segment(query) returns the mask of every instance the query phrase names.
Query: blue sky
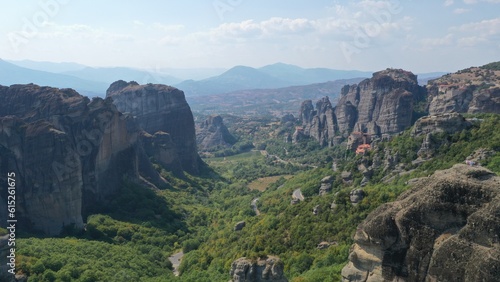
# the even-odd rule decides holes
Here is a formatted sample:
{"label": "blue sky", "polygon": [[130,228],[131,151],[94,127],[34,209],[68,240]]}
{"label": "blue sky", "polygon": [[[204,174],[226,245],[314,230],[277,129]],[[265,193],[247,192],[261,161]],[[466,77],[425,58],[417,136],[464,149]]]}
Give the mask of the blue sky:
{"label": "blue sky", "polygon": [[430,0],[426,1],[394,0],[364,0],[360,1],[320,0],[311,1],[287,0],[205,0],[178,1],[169,0],[124,1],[68,0],[27,0],[23,1],[1,1],[0,58],[12,60],[26,59],[40,61],[75,62],[92,66],[125,66],[151,69],[213,67],[228,68],[237,65],[260,66],[281,62],[307,67],[322,67],[374,71],[391,67],[403,68],[415,72],[452,71],[500,60],[500,0]]}

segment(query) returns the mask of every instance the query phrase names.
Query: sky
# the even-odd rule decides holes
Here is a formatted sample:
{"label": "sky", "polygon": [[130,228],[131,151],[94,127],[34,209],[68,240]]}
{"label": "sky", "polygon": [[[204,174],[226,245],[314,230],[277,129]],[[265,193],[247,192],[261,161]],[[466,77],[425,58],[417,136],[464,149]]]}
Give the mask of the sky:
{"label": "sky", "polygon": [[74,62],[96,67],[122,66],[154,70],[164,68],[228,68],[238,65],[256,67],[281,62],[308,68],[317,67],[351,70],[375,71],[391,67],[417,72],[454,71],[495,61],[500,61],[500,0],[361,0],[308,0],[133,0],[127,1],[105,0],[36,0],[14,1],[0,0],[0,58],[6,60],[27,60],[61,62]]}

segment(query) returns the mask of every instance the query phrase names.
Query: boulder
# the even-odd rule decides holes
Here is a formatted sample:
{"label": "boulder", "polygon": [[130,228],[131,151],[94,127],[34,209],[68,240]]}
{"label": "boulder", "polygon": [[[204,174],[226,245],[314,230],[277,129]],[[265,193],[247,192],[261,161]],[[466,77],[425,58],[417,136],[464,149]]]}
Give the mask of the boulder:
{"label": "boulder", "polygon": [[316,205],[313,209],[313,213],[314,215],[318,215],[321,211],[321,209],[320,205]]}
{"label": "boulder", "polygon": [[365,194],[364,190],[360,189],[355,189],[350,192],[350,196],[349,197],[352,204],[352,205],[356,205],[364,199],[365,195]]}
{"label": "boulder", "polygon": [[288,281],[284,275],[284,265],[282,261],[277,257],[273,256],[269,256],[265,259],[252,260],[244,257],[236,260],[231,264],[231,268],[230,273],[231,278],[230,282],[286,282]]}
{"label": "boulder", "polygon": [[343,281],[497,281],[500,276],[500,198],[500,178],[487,169],[458,164],[449,169],[436,172],[433,176],[416,179],[411,189],[399,196],[395,202],[382,205],[370,214],[359,226],[355,234],[348,265],[342,271]]}
{"label": "boulder", "polygon": [[234,227],[234,231],[240,231],[246,226],[246,222],[244,221],[239,221],[241,222],[236,223]]}
{"label": "boulder", "polygon": [[326,176],[328,177],[324,177],[321,181],[321,183],[319,191],[319,195],[321,196],[325,195],[331,191],[332,187],[332,183],[334,179],[334,177],[330,176]]}
{"label": "boulder", "polygon": [[348,171],[343,171],[341,174],[341,176],[343,183],[347,184],[351,184],[352,182],[352,173]]}

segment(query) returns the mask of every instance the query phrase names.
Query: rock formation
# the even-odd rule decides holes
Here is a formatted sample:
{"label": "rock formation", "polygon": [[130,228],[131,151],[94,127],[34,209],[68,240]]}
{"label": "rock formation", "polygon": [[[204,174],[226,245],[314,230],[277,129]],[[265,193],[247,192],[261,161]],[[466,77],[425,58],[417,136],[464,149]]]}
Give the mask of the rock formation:
{"label": "rock formation", "polygon": [[267,259],[261,259],[254,261],[244,257],[236,260],[232,263],[230,273],[231,278],[230,282],[263,282],[267,281],[272,282],[286,282],[288,281],[284,276],[283,272],[284,268],[283,262],[277,257],[272,256],[268,256]]}
{"label": "rock formation", "polygon": [[[138,128],[133,121],[119,112],[109,99],[95,98],[91,100],[70,89],[59,89],[29,85],[14,85],[10,87],[0,87],[0,129],[0,158],[3,171],[15,171],[18,183],[16,197],[18,209],[19,224],[26,228],[39,230],[50,235],[58,234],[64,226],[83,227],[82,213],[86,214],[106,201],[120,189],[124,176],[134,181],[144,180],[138,169],[138,162],[146,158],[137,144]],[[153,180],[160,180],[159,176],[154,174],[154,170],[148,170],[147,165],[143,165],[146,173],[145,177]],[[1,199],[2,219],[6,216],[3,205],[7,202]]]}
{"label": "rock formation", "polygon": [[359,227],[354,238],[355,243],[349,256],[350,263],[342,270],[343,281],[497,281],[500,276],[500,177],[485,169],[480,167],[457,164],[450,169],[438,171],[433,176],[412,181],[414,186],[408,191],[402,194],[395,202],[386,204],[373,211]]}
{"label": "rock formation", "polygon": [[424,135],[431,133],[433,134],[442,132],[449,133],[453,133],[461,131],[470,128],[471,123],[466,120],[463,116],[457,113],[445,113],[445,114],[426,116],[421,118],[416,121],[411,133],[413,137]]}
{"label": "rock formation", "polygon": [[[175,171],[185,169],[195,173],[199,170],[200,161],[196,149],[193,118],[181,91],[166,86],[156,85],[139,86],[133,83],[117,82],[111,86],[106,99],[85,97],[70,89],[59,89],[34,85],[14,85],[10,87],[0,86],[0,163],[2,171],[15,171],[18,183],[16,196],[19,225],[27,230],[38,230],[49,235],[57,235],[66,227],[83,228],[83,219],[90,213],[101,210],[119,192],[124,180],[155,188],[163,187],[167,183],[153,167],[149,159],[154,158],[168,169]],[[0,218],[2,226],[6,221],[6,193],[0,193]],[[120,112],[114,103],[134,114],[136,118]],[[154,133],[143,132],[141,126]],[[0,180],[4,181],[5,175],[1,175]]]}
{"label": "rock formation", "polygon": [[334,181],[334,177],[332,176],[325,176],[321,181],[321,183],[319,191],[319,195],[322,196],[326,195],[328,193],[332,190],[332,182]]}
{"label": "rock formation", "polygon": [[387,134],[394,134],[404,130],[411,126],[413,112],[415,103],[424,100],[425,96],[423,88],[418,86],[417,77],[410,72],[398,69],[388,69],[374,73],[372,78],[364,80],[357,85],[345,86],[341,92],[341,96],[335,109],[335,113],[338,123],[338,127],[341,134],[347,136],[352,130],[379,136]]}
{"label": "rock formation", "polygon": [[481,67],[474,67],[462,70],[455,73],[446,75],[434,80],[430,81],[427,86],[429,96],[428,101],[429,113],[432,115],[454,112],[463,113],[500,113],[500,70],[491,69],[486,66]]}
{"label": "rock formation", "polygon": [[194,119],[190,108],[182,91],[172,87],[164,85],[154,84],[140,85],[135,82],[126,82],[122,80],[112,83],[107,91],[106,96],[112,98],[113,102],[121,112],[132,114],[140,127],[153,136],[157,132],[161,132],[168,133],[175,147],[179,161],[182,170],[192,173],[198,173],[201,165],[201,160],[198,155],[197,150]]}
{"label": "rock formation", "polygon": [[223,148],[230,147],[236,142],[236,138],[232,136],[223,122],[223,118],[218,115],[212,115],[207,118],[204,122],[197,126],[196,135],[198,147],[199,151],[209,151],[215,149],[219,149]]}
{"label": "rock formation", "polygon": [[365,194],[364,190],[360,189],[355,189],[350,192],[349,197],[352,205],[354,206],[358,204],[364,199],[365,195]]}
{"label": "rock formation", "polygon": [[234,231],[240,231],[246,226],[246,222],[244,221],[239,221],[241,222],[237,222],[234,227],[234,229],[233,227]]}
{"label": "rock formation", "polygon": [[450,134],[461,131],[465,129],[469,129],[472,124],[461,115],[457,113],[445,113],[445,114],[426,116],[421,118],[416,121],[411,133],[412,137],[416,137],[424,135],[425,137],[417,154],[422,159],[430,159],[434,154],[434,150],[440,147],[441,144],[436,144],[432,137],[435,134],[444,132]]}
{"label": "rock formation", "polygon": [[362,134],[372,135],[380,137],[398,133],[410,127],[414,117],[414,107],[417,102],[423,102],[425,98],[425,89],[419,86],[415,75],[410,72],[398,69],[389,69],[374,73],[372,79],[366,79],[356,85],[347,85],[342,88],[338,104],[334,108],[326,96],[317,102],[315,109],[311,100],[303,101],[300,111],[300,120],[302,124],[302,132],[296,131],[295,136],[299,139],[302,133],[319,141],[322,146],[338,144],[342,139],[346,139],[353,131]]}
{"label": "rock formation", "polygon": [[302,124],[302,128],[298,128],[294,135],[296,140],[300,140],[300,135],[302,132],[305,136],[309,136],[315,139],[323,146],[330,146],[334,145],[334,140],[336,128],[336,121],[332,105],[328,97],[324,97],[316,103],[316,108],[315,110],[310,99],[305,101],[301,104],[300,121]]}

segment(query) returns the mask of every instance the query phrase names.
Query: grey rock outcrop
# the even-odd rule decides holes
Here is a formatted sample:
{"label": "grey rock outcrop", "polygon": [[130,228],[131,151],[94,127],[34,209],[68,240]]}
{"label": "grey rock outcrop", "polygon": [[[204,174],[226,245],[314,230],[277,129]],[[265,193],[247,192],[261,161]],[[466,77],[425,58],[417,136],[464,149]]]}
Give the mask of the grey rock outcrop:
{"label": "grey rock outcrop", "polygon": [[[15,171],[18,183],[16,197],[18,207],[17,214],[21,226],[29,230],[35,229],[50,235],[56,235],[66,226],[83,227],[82,213],[86,214],[109,200],[111,196],[118,192],[125,176],[132,180],[140,180],[137,161],[143,157],[137,143],[138,127],[131,119],[121,114],[112,103],[110,99],[95,98],[91,100],[70,89],[59,89],[29,85],[14,85],[10,87],[0,87],[0,98],[3,102],[0,106],[0,158],[4,171]],[[0,217],[5,219],[4,207]],[[7,202],[2,199],[0,206]]]}
{"label": "grey rock outcrop", "polygon": [[359,226],[354,238],[355,243],[352,247],[348,265],[342,270],[343,281],[497,281],[500,276],[500,198],[500,178],[490,171],[480,167],[475,167],[458,164],[449,169],[437,172],[430,177],[417,179],[410,190],[402,194],[395,202],[386,204],[373,211]]}
{"label": "grey rock outcrop", "polygon": [[321,196],[325,195],[331,191],[332,189],[332,183],[334,179],[332,176],[325,176],[321,181],[321,183],[319,191],[319,195]]}
{"label": "grey rock outcrop", "polygon": [[357,85],[345,86],[341,92],[341,96],[335,109],[335,115],[337,119],[340,133],[346,136],[352,131],[357,131],[379,136],[389,134],[394,134],[404,130],[411,126],[414,103],[425,100],[425,90],[418,85],[417,77],[410,72],[398,69],[389,69],[374,73],[372,78],[364,80]]}
{"label": "grey rock outcrop", "polygon": [[496,70],[479,67],[473,67],[455,73],[446,75],[434,80],[430,81],[427,86],[429,96],[428,101],[429,114],[434,115],[453,112],[462,113],[500,113],[500,70]]}
{"label": "grey rock outcrop", "polygon": [[113,102],[121,112],[133,115],[136,121],[143,130],[152,135],[158,132],[163,132],[168,133],[175,147],[181,166],[181,170],[191,173],[198,173],[202,162],[197,152],[197,149],[194,120],[191,110],[182,91],[170,86],[155,84],[140,85],[135,82],[126,82],[122,80],[112,83],[107,91],[106,96],[112,98]]}
{"label": "grey rock outcrop", "polygon": [[349,197],[352,204],[352,205],[356,205],[364,199],[365,195],[365,194],[364,190],[360,189],[355,189],[351,191]]}
{"label": "grey rock outcrop", "polygon": [[230,134],[228,128],[224,125],[222,116],[217,115],[210,116],[203,122],[197,126],[196,135],[198,147],[199,151],[209,151],[215,149],[225,148],[230,147],[236,142],[236,138]]}
{"label": "grey rock outcrop", "polygon": [[463,116],[457,113],[443,113],[445,114],[426,116],[421,118],[416,121],[411,133],[413,137],[424,135],[431,133],[433,134],[442,132],[449,133],[453,133],[458,132],[471,127],[471,123],[466,120]]}
{"label": "grey rock outcrop", "polygon": [[312,211],[314,215],[318,215],[321,211],[321,207],[320,205],[316,205],[315,207],[314,205],[313,211]]}
{"label": "grey rock outcrop", "polygon": [[234,231],[240,231],[246,226],[246,222],[244,221],[239,221],[241,222],[236,223],[234,227]]}
{"label": "grey rock outcrop", "polygon": [[330,146],[334,145],[334,140],[336,129],[336,120],[331,102],[328,97],[324,97],[316,103],[316,109],[314,109],[311,100],[307,100],[302,103],[300,116],[300,120],[302,124],[303,134],[313,138],[319,142],[321,146]]}
{"label": "grey rock outcrop", "polygon": [[268,256],[267,259],[260,259],[256,261],[244,257],[236,260],[232,263],[230,273],[231,278],[230,282],[286,282],[288,281],[283,274],[284,266],[283,262],[277,257],[273,256]]}
{"label": "grey rock outcrop", "polygon": [[455,113],[445,113],[443,114],[427,116],[418,119],[415,123],[411,133],[412,137],[416,137],[426,135],[417,154],[422,159],[430,159],[434,154],[434,149],[439,147],[442,144],[435,144],[432,137],[435,134],[444,132],[445,133],[452,134],[467,129],[471,128],[471,123],[464,118],[461,114]]}
{"label": "grey rock outcrop", "polygon": [[352,184],[352,173],[349,171],[344,171],[341,173],[341,177],[344,184]]}
{"label": "grey rock outcrop", "polygon": [[356,85],[347,85],[342,88],[337,105],[333,107],[327,96],[317,102],[315,109],[311,100],[304,101],[301,106],[300,116],[303,132],[296,131],[296,140],[300,140],[301,134],[314,138],[323,146],[331,146],[337,144],[346,139],[353,132],[381,137],[398,133],[412,126],[415,104],[424,101],[426,96],[426,90],[418,85],[417,77],[410,72],[399,69],[388,69],[374,73],[372,79],[365,79]]}

